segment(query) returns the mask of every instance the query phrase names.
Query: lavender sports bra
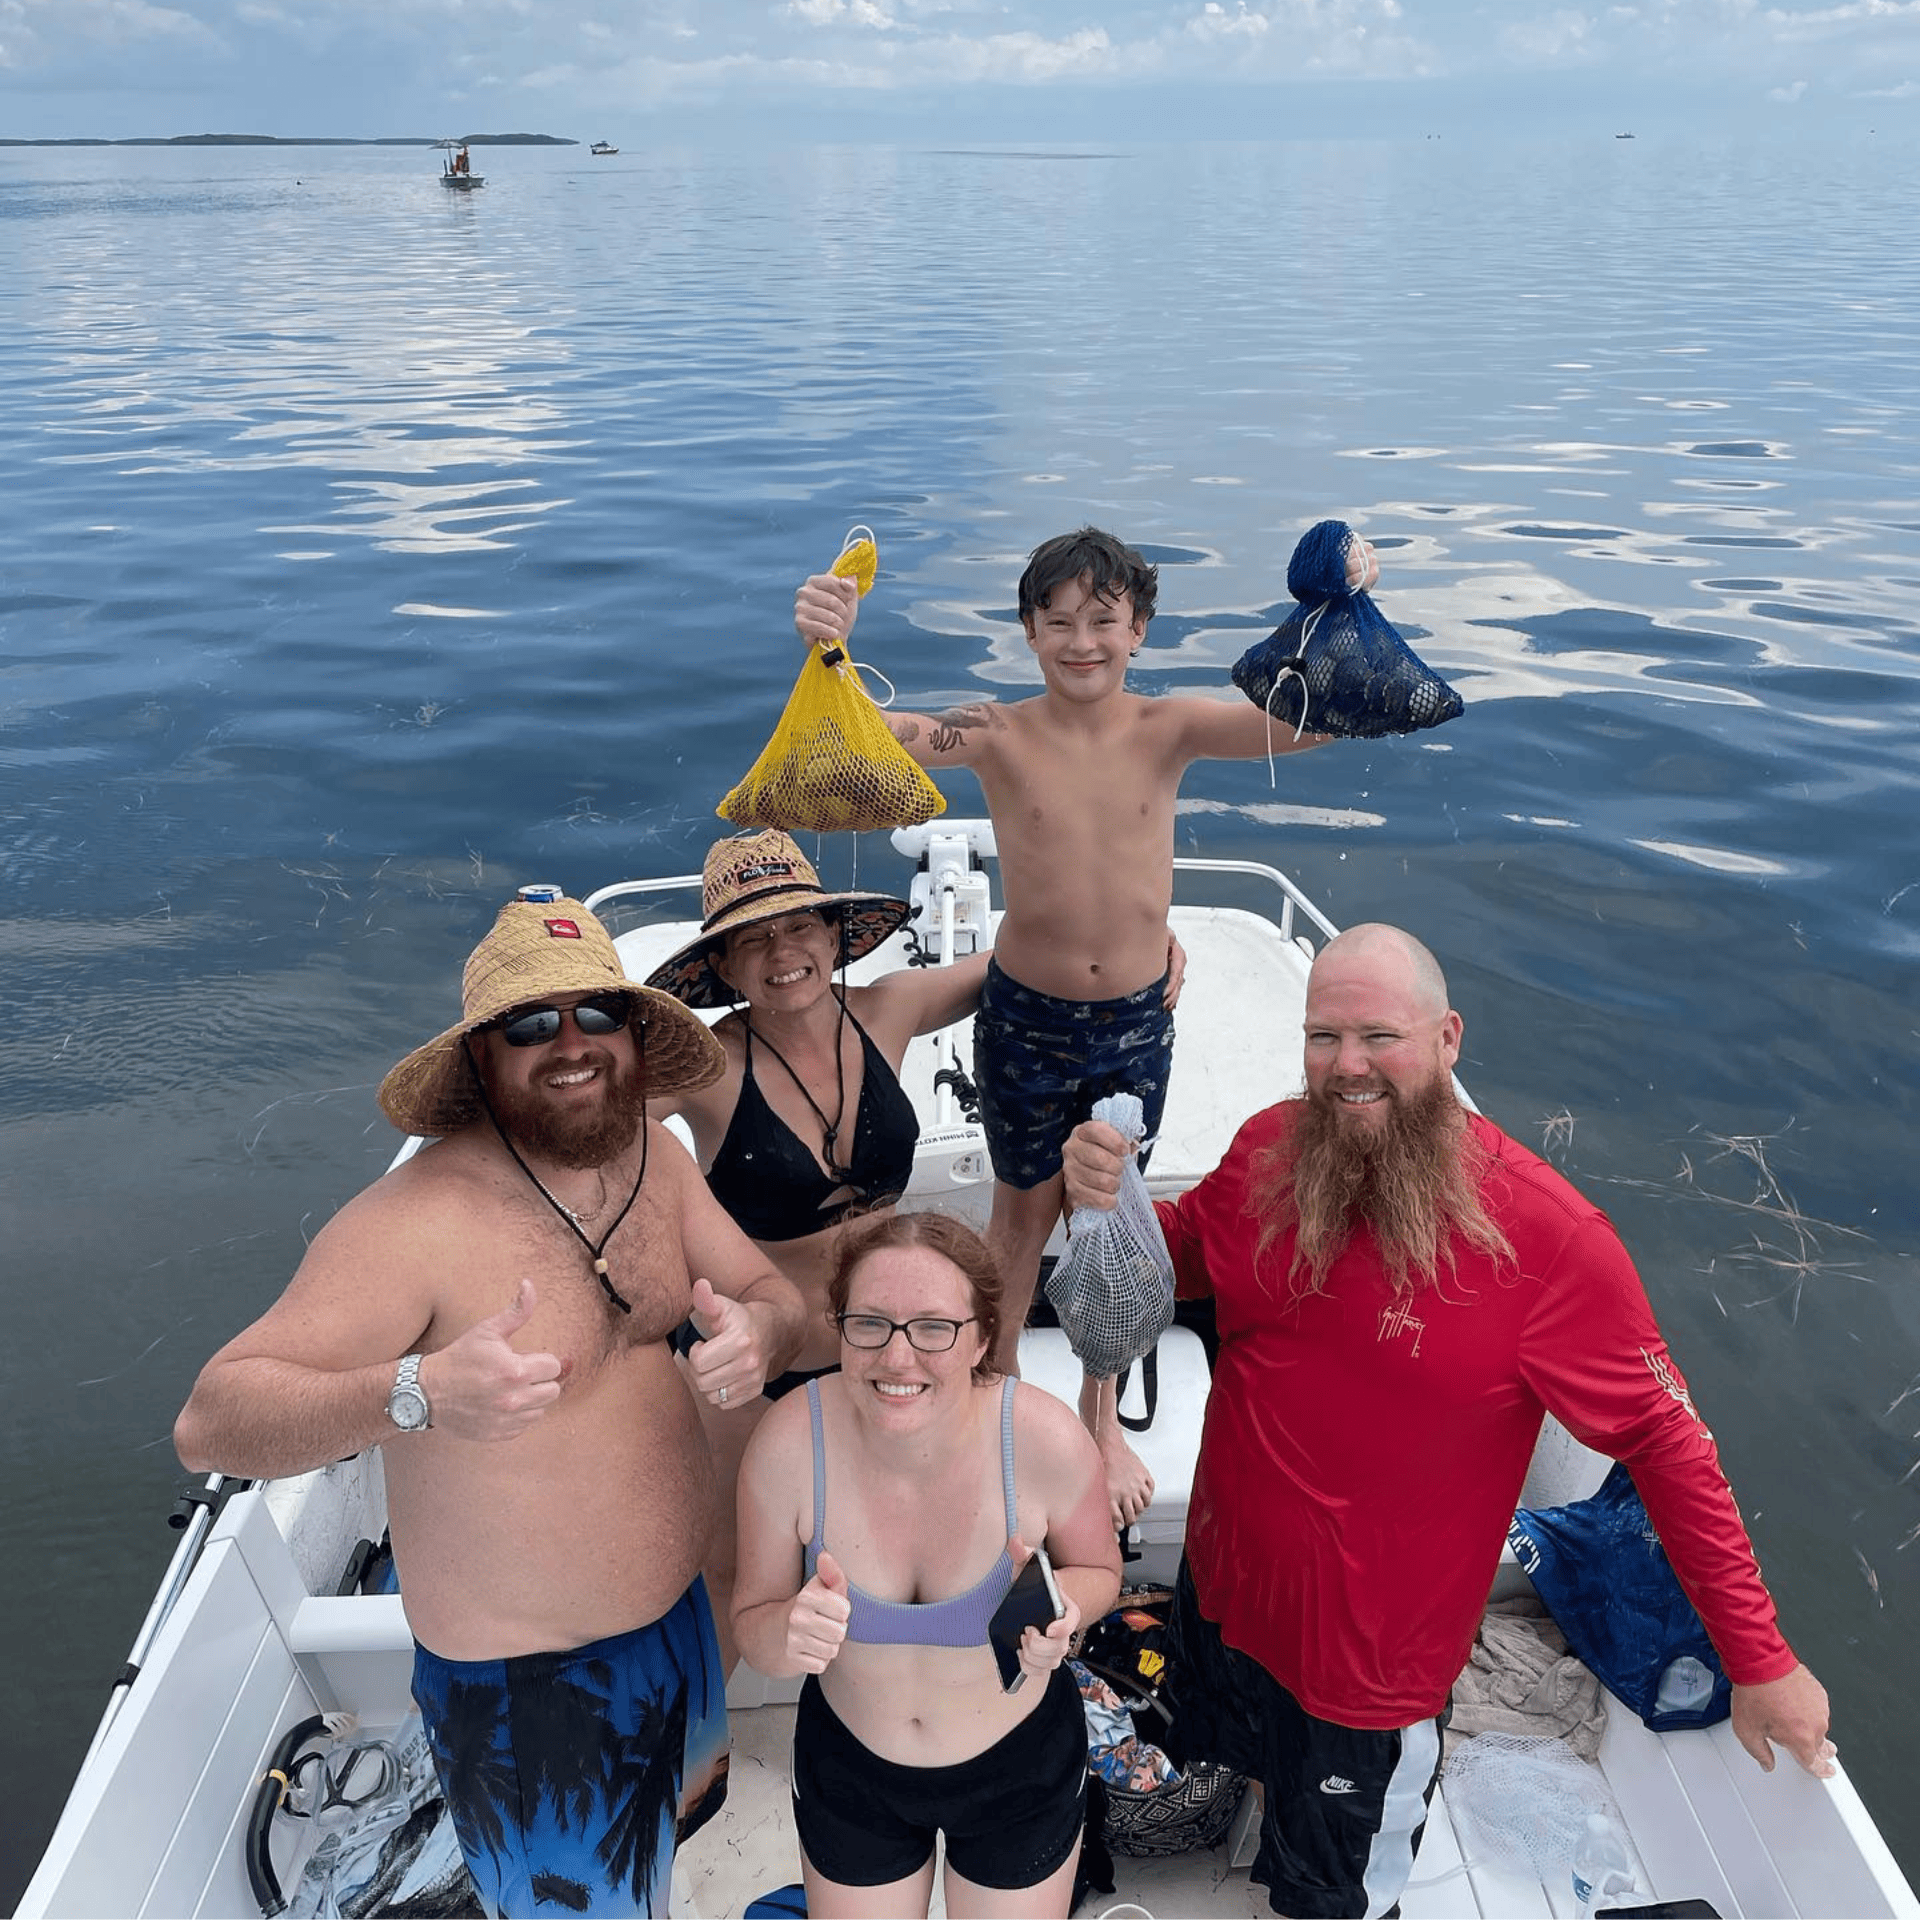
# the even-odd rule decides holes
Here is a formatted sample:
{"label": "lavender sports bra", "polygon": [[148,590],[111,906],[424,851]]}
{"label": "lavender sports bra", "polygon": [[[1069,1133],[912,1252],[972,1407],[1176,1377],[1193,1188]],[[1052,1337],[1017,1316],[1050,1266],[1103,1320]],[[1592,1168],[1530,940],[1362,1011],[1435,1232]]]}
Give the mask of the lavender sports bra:
{"label": "lavender sports bra", "polygon": [[[1009,1544],[979,1583],[952,1598],[924,1603],[886,1601],[849,1582],[850,1615],[846,1639],[861,1644],[964,1648],[988,1645],[988,1620],[1012,1586],[1014,1574],[1010,1543],[1017,1530],[1014,1473],[1013,1422],[1015,1379],[1010,1376],[1003,1383],[1001,1422],[1003,1484]],[[806,1382],[812,1426],[814,1498],[814,1527],[805,1555],[805,1571],[811,1579],[824,1543],[825,1495],[825,1452],[818,1379]]]}

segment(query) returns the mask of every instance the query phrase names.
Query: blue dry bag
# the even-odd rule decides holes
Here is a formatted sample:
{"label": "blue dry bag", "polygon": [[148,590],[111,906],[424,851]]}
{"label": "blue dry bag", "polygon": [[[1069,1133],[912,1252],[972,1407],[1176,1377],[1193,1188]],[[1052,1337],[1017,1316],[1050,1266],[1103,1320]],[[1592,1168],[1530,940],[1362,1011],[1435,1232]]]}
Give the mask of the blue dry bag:
{"label": "blue dry bag", "polygon": [[1599,1490],[1587,1499],[1556,1508],[1516,1510],[1508,1542],[1574,1654],[1654,1732],[1703,1727],[1729,1717],[1731,1687],[1697,1613],[1678,1582],[1626,1466],[1616,1462]]}

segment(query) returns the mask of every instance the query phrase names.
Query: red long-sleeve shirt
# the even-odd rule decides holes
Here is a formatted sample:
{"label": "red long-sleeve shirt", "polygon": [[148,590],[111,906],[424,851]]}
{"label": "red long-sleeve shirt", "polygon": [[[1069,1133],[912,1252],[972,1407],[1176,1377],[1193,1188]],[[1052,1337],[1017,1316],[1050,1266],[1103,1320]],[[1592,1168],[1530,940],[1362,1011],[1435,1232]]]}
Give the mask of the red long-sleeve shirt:
{"label": "red long-sleeve shirt", "polygon": [[1360,1228],[1317,1294],[1295,1300],[1288,1278],[1293,1234],[1281,1234],[1256,1264],[1258,1225],[1246,1212],[1251,1157],[1289,1128],[1301,1105],[1291,1101],[1248,1120],[1218,1168],[1176,1201],[1156,1203],[1184,1297],[1214,1296],[1221,1341],[1194,1482],[1185,1546],[1204,1613],[1320,1718],[1359,1728],[1398,1728],[1438,1713],[1466,1661],[1546,1409],[1589,1446],[1628,1463],[1671,1561],[1735,1682],[1777,1679],[1795,1666],[1705,1425],[1662,1339],[1638,1274],[1606,1217],[1543,1162],[1477,1115],[1469,1123],[1492,1158],[1482,1192],[1518,1256],[1518,1273],[1456,1244],[1457,1270],[1396,1297],[1368,1232]]}

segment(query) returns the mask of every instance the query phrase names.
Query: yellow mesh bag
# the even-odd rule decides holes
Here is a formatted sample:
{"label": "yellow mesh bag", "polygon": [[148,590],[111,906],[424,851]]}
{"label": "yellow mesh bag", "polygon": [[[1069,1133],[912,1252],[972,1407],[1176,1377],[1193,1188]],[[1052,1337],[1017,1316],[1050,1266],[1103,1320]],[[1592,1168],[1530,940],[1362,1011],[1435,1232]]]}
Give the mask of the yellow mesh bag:
{"label": "yellow mesh bag", "polygon": [[[923,822],[945,812],[945,798],[894,738],[842,643],[810,650],[770,740],[750,770],[717,807],[718,816],[745,827],[824,832],[878,830]],[[836,576],[854,579],[862,597],[870,590],[877,572],[877,547],[868,528],[855,528],[831,570]]]}

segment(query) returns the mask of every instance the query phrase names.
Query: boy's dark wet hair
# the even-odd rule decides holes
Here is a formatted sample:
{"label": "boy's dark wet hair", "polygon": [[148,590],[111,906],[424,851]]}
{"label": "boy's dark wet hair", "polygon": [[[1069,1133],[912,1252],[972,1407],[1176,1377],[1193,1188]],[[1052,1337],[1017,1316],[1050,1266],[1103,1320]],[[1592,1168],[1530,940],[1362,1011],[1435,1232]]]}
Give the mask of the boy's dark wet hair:
{"label": "boy's dark wet hair", "polygon": [[1134,616],[1143,622],[1153,615],[1157,588],[1157,568],[1147,563],[1137,551],[1097,528],[1089,526],[1048,540],[1035,549],[1019,582],[1019,612],[1023,625],[1029,625],[1038,611],[1049,606],[1052,592],[1065,583],[1085,579],[1094,595],[1114,603],[1129,599]]}

